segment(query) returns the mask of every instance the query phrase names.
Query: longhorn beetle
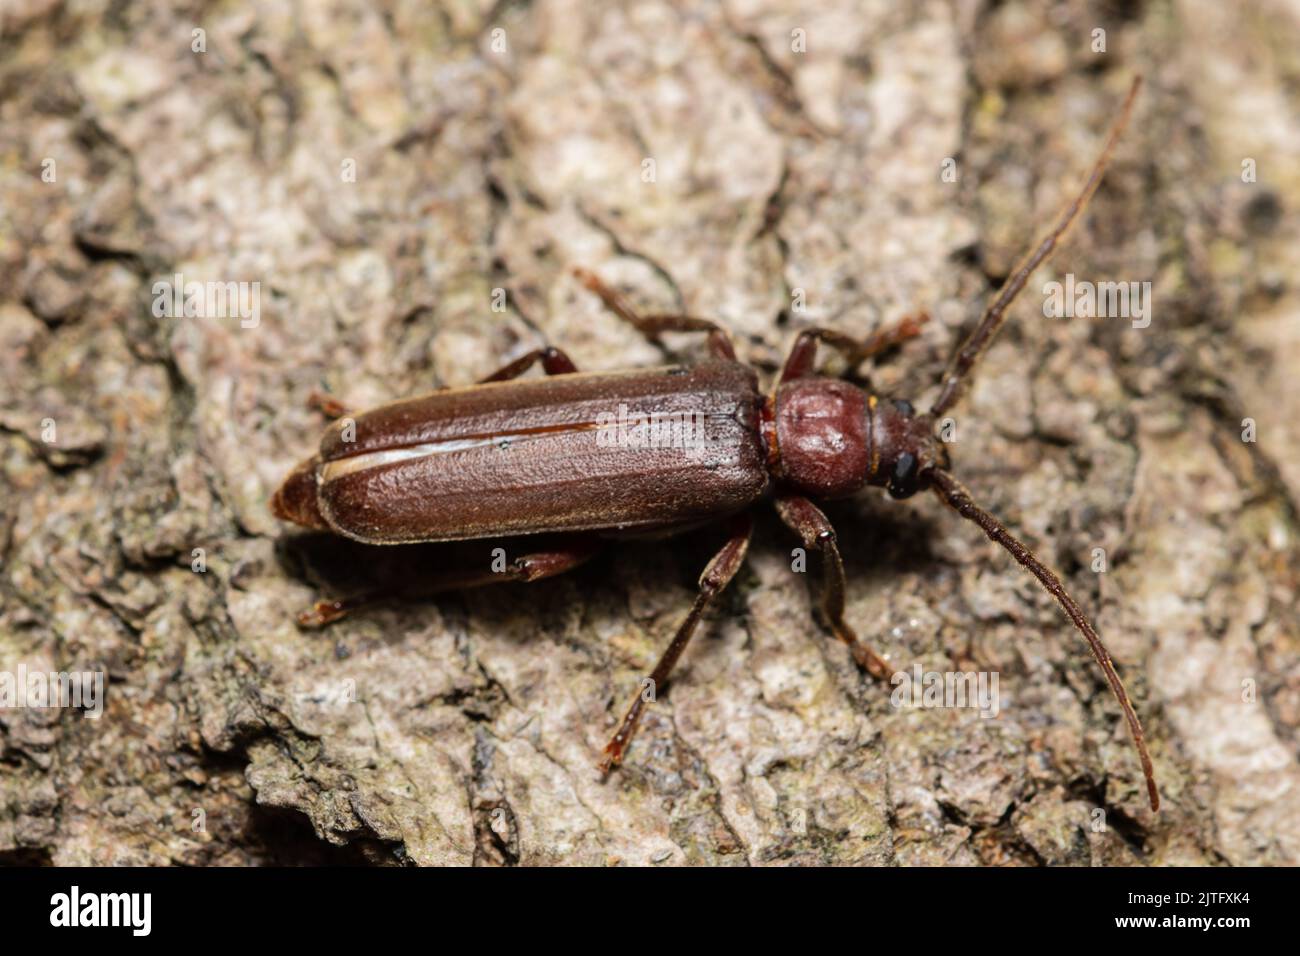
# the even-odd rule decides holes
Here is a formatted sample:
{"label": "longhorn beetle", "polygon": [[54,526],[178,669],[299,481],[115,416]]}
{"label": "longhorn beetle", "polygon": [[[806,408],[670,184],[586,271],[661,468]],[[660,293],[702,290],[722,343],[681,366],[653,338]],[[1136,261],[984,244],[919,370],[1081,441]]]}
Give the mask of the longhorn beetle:
{"label": "longhorn beetle", "polygon": [[[293,470],[271,499],[272,512],[284,520],[374,545],[493,538],[518,534],[562,533],[558,541],[515,559],[502,572],[466,570],[430,583],[430,590],[468,587],[508,580],[532,581],[562,573],[592,558],[610,538],[630,534],[671,534],[725,517],[729,538],[703,570],[694,602],[649,678],[654,688],[664,686],[709,603],[726,587],[744,561],[751,530],[750,506],[770,495],[782,519],[824,562],[821,608],[826,624],[866,672],[888,681],[892,668],[844,621],[845,575],[834,529],[812,499],[838,498],[875,485],[902,499],[927,489],[1009,552],[1050,593],[1083,636],[1122,709],[1138,752],[1153,811],[1160,803],[1142,728],[1106,649],[1090,621],[1054,575],[950,474],[948,451],[935,435],[935,422],[963,396],[976,362],[1007,318],[1008,308],[1036,268],[1046,261],[1094,193],[1133,109],[1141,78],[1135,78],[1088,177],[1045,237],[1016,266],[944,372],[935,404],[919,415],[908,401],[882,399],[842,380],[817,375],[814,363],[819,344],[843,352],[850,368],[919,332],[921,319],[907,319],[862,341],[822,327],[800,331],[770,393],[762,393],[755,371],[737,361],[729,333],[710,320],[675,314],[639,315],[589,270],[573,272],[611,311],[657,344],[664,332],[706,332],[712,360],[696,366],[584,374],[556,347],[534,349],[474,386],[441,390],[338,420],[326,431],[316,454]],[[605,750],[601,768],[606,774],[622,762],[647,700],[638,692]],[[298,617],[303,627],[323,626],[371,597],[318,602]],[[539,361],[547,378],[518,378]],[[324,410],[343,417],[346,411],[327,399]]]}

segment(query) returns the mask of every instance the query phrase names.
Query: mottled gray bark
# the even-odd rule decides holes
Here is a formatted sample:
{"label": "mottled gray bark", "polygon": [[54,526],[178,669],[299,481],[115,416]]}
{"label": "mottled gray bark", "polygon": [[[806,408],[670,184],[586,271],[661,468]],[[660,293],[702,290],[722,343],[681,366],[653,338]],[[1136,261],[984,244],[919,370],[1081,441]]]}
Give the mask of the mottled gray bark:
{"label": "mottled gray bark", "polygon": [[[257,863],[361,858],[422,863],[1300,863],[1300,661],[1296,625],[1300,421],[1299,16],[1293,3],[1146,2],[1119,13],[1094,3],[878,4],[734,0],[721,4],[254,3],[252,10],[15,0],[0,16],[0,670],[106,670],[109,682],[103,718],[35,708],[0,710],[0,859],[62,863]],[[735,330],[743,357],[772,370],[797,327],[823,322],[860,335],[919,308],[935,319],[872,377],[878,391],[926,399],[964,327],[1077,183],[1135,70],[1149,77],[1134,124],[1084,222],[1030,286],[955,419],[954,472],[1067,579],[1117,658],[1149,733],[1166,807],[1152,815],[1119,713],[1079,638],[1029,578],[929,495],[898,504],[875,493],[830,507],[849,565],[849,621],[899,668],[997,672],[1003,705],[994,720],[967,709],[899,709],[812,620],[809,576],[791,573],[792,538],[770,517],[760,521],[749,561],[647,718],[625,769],[602,784],[595,769],[601,746],[685,609],[718,533],[627,546],[563,579],[377,607],[320,633],[299,632],[292,618],[322,587],[356,585],[354,572],[416,575],[446,555],[434,548],[384,552],[294,537],[268,515],[267,497],[322,428],[304,398],[323,385],[355,407],[479,377],[542,341],[561,345],[587,370],[653,363],[663,356],[598,306],[567,271],[590,266],[647,308],[710,314]],[[260,322],[153,316],[153,281],[179,273],[188,280],[260,282]],[[1044,317],[1043,285],[1070,272],[1080,281],[1152,282],[1152,321]]]}

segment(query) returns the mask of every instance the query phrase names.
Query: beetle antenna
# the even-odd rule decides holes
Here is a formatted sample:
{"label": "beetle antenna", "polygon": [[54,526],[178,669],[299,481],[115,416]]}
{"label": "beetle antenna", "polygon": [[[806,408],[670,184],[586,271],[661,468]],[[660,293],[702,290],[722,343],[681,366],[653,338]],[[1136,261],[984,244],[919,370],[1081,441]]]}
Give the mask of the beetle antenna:
{"label": "beetle antenna", "polygon": [[1101,639],[1079,606],[1068,593],[1055,573],[1043,564],[992,515],[975,504],[966,488],[950,474],[937,467],[927,472],[939,497],[962,517],[972,521],[982,529],[989,539],[1000,545],[1034,576],[1059,604],[1086,640],[1093,656],[1104,672],[1107,681],[1122,710],[1135,744],[1144,774],[1152,811],[1159,810],[1159,796],[1143,731],[1123,684]]}
{"label": "beetle antenna", "polygon": [[1117,143],[1129,120],[1143,78],[1139,74],[1134,79],[1117,118],[1111,128],[1101,152],[1080,192],[1062,212],[1053,228],[1032,251],[1019,262],[1005,281],[994,300],[986,309],[979,323],[954,356],[941,380],[941,391],[930,413],[939,417],[959,400],[969,382],[969,373],[1004,323],[1010,306],[1025,286],[1032,273],[1051,256],[1060,241],[1078,217],[1098,187]]}

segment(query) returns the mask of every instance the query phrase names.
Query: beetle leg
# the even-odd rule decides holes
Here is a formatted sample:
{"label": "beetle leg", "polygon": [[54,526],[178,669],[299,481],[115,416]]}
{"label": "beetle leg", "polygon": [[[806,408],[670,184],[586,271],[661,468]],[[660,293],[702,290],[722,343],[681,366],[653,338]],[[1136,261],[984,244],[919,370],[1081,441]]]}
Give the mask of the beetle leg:
{"label": "beetle leg", "polygon": [[540,360],[544,371],[549,376],[573,373],[577,371],[576,366],[563,350],[548,346],[530,351],[479,382],[481,384],[510,380],[520,376]]}
{"label": "beetle leg", "polygon": [[818,344],[823,343],[842,352],[849,363],[849,371],[855,369],[865,360],[920,334],[921,326],[929,321],[929,316],[923,312],[913,316],[906,316],[893,325],[877,331],[865,339],[860,340],[831,329],[814,328],[801,331],[790,351],[778,380],[781,383],[813,374]]}
{"label": "beetle leg", "polygon": [[808,499],[798,496],[781,496],[776,499],[776,507],[783,521],[802,538],[807,548],[816,549],[822,553],[824,565],[824,580],[821,608],[827,623],[837,638],[848,646],[856,662],[873,676],[882,680],[889,680],[894,670],[872,648],[860,640],[844,619],[845,587],[845,573],[834,530],[825,515]]}
{"label": "beetle leg", "polygon": [[332,600],[318,600],[308,609],[298,613],[295,618],[299,626],[305,629],[319,629],[344,617],[356,609],[376,602],[382,598],[376,594]]}
{"label": "beetle leg", "polygon": [[348,409],[342,402],[322,390],[312,390],[307,399],[307,404],[309,408],[319,411],[326,416],[333,419],[337,419],[348,415]]}
{"label": "beetle leg", "polygon": [[661,334],[665,332],[708,332],[710,352],[717,358],[734,361],[736,356],[729,332],[711,320],[680,314],[654,314],[642,316],[633,310],[626,301],[591,271],[579,267],[573,270],[574,275],[591,291],[599,296],[608,309],[642,333],[652,343],[662,347]]}
{"label": "beetle leg", "polygon": [[734,520],[730,538],[711,560],[700,577],[698,594],[690,610],[652,672],[627,711],[618,729],[605,748],[600,770],[606,775],[621,764],[627,747],[635,732],[647,702],[646,691],[650,692],[649,700],[653,700],[656,692],[667,682],[672,670],[691,638],[706,607],[729,583],[743,562],[752,529],[752,517],[743,513]]}
{"label": "beetle leg", "polygon": [[[577,371],[576,366],[563,350],[551,346],[530,351],[482,380],[478,384],[510,380],[523,374],[540,360],[546,375],[570,374]],[[315,390],[308,395],[307,403],[309,407],[320,411],[329,418],[337,419],[349,415],[347,407],[328,393],[319,390]]]}
{"label": "beetle leg", "polygon": [[[552,347],[543,347],[529,352],[478,382],[482,384],[513,379],[523,374],[539,361],[547,375],[569,374],[577,371],[576,366],[563,350]],[[337,419],[349,415],[347,407],[328,393],[315,389],[308,397],[308,406],[320,411],[329,418]]]}
{"label": "beetle leg", "polygon": [[[582,535],[548,549],[521,555],[498,572],[489,567],[479,569],[463,568],[441,572],[419,590],[423,594],[429,594],[474,588],[507,582],[532,582],[555,576],[580,566],[604,548],[606,543],[594,537]],[[297,615],[297,622],[303,629],[318,629],[336,621],[356,610],[399,595],[397,591],[384,591],[336,600],[321,600]]]}

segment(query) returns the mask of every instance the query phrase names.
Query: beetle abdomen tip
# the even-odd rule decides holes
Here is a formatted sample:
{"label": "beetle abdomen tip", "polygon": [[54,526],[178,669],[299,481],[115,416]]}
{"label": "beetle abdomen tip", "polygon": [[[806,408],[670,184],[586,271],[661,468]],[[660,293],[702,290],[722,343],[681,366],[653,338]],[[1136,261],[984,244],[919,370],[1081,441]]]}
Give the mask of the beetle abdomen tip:
{"label": "beetle abdomen tip", "polygon": [[270,507],[273,515],[279,519],[310,528],[328,530],[329,526],[321,514],[318,505],[316,472],[319,460],[316,456],[299,464],[287,477],[271,498]]}

